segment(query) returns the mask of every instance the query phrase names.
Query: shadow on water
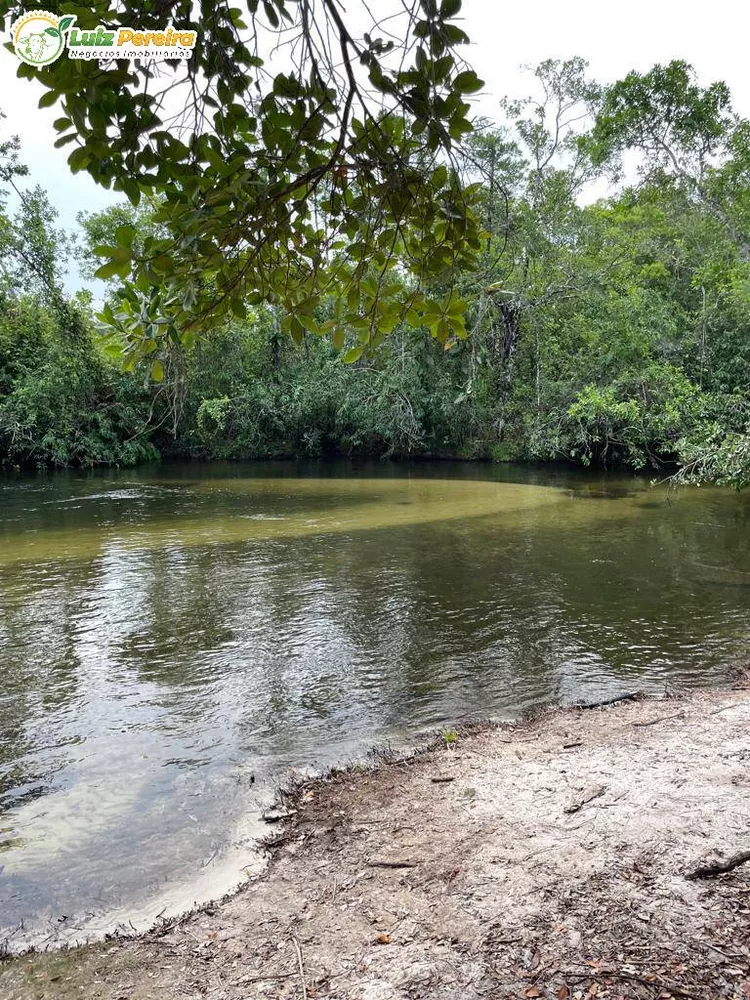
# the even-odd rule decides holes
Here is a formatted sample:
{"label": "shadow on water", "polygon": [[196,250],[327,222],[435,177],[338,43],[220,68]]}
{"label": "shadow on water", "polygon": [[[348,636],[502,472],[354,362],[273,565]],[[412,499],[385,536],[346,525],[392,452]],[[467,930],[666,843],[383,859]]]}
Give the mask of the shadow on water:
{"label": "shadow on water", "polygon": [[24,921],[27,936],[73,925],[102,930],[138,912],[154,916],[170,888],[175,907],[237,880],[249,856],[256,804],[288,768],[323,766],[358,754],[377,740],[400,740],[460,718],[515,715],[533,706],[608,696],[617,690],[716,683],[746,646],[750,608],[747,498],[717,489],[669,493],[636,478],[583,475],[570,470],[451,464],[259,463],[251,466],[193,465],[82,475],[72,473],[0,478],[0,920],[9,929]]}

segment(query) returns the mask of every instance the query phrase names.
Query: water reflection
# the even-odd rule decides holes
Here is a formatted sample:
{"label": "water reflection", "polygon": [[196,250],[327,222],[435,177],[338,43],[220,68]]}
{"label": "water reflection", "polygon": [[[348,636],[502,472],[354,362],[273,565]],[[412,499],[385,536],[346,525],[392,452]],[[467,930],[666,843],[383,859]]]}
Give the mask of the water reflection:
{"label": "water reflection", "polygon": [[320,766],[355,754],[379,739],[402,738],[460,717],[516,714],[532,706],[604,695],[623,688],[710,683],[745,649],[750,595],[747,498],[714,489],[671,496],[635,479],[592,479],[568,474],[471,466],[355,467],[192,467],[138,473],[0,479],[0,898],[0,927],[50,931],[95,914],[100,928],[147,900],[162,899],[165,884],[193,886],[202,872],[209,881],[194,892],[221,892],[220,878],[238,878],[256,827],[244,821],[257,798],[287,767]]}

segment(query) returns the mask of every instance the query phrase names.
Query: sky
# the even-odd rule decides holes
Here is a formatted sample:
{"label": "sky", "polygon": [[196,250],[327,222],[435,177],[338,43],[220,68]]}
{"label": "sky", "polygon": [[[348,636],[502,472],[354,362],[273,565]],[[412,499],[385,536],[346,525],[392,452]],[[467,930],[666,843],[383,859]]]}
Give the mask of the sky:
{"label": "sky", "polygon": [[[463,53],[487,86],[478,103],[482,114],[492,117],[502,96],[523,97],[530,91],[526,75],[519,67],[551,58],[583,57],[589,62],[591,76],[604,84],[616,80],[632,69],[645,71],[655,63],[681,57],[693,65],[702,85],[721,78],[731,87],[736,111],[750,117],[750,74],[748,70],[748,31],[750,20],[748,4],[730,0],[716,0],[708,7],[691,0],[631,0],[623,4],[604,3],[600,0],[537,0],[503,3],[493,0],[463,0],[464,27],[473,42]],[[97,186],[86,174],[71,175],[66,163],[67,151],[54,149],[53,120],[61,114],[58,108],[39,110],[36,105],[43,90],[36,82],[16,79],[16,58],[4,48],[0,49],[0,107],[8,117],[0,126],[0,135],[18,134],[22,142],[22,158],[30,169],[32,181],[46,188],[59,212],[59,223],[73,229],[78,210],[96,211],[118,200],[118,196]]]}
{"label": "sky", "polygon": [[722,79],[730,86],[736,111],[750,118],[750,74],[748,70],[748,39],[750,35],[750,6],[737,0],[715,0],[709,6],[690,0],[629,0],[625,3],[609,3],[597,0],[530,0],[503,4],[494,0],[465,0],[466,30],[473,40],[469,60],[486,85],[483,109],[488,114],[502,96],[524,96],[528,89],[518,68],[522,64],[536,64],[547,58],[564,59],[579,55],[588,61],[592,78],[609,84],[633,69],[644,72],[656,63],[682,58],[695,67],[701,85]]}

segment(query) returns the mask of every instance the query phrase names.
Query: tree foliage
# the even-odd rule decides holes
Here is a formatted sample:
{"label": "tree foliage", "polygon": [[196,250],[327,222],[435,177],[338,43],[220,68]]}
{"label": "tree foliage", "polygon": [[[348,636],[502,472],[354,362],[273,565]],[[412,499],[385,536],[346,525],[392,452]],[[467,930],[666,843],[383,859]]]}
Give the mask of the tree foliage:
{"label": "tree foliage", "polygon": [[[247,0],[244,8],[183,0],[165,7],[160,0],[126,0],[114,9],[98,1],[62,5],[83,30],[99,25],[159,26],[167,17],[177,26],[195,26],[199,40],[189,62],[99,62],[64,58],[41,70],[21,63],[17,75],[36,78],[48,89],[39,104],[60,106],[57,146],[71,147],[68,163],[73,171],[85,170],[99,183],[125,193],[135,206],[144,196],[153,199],[156,230],[138,242],[133,226],[119,226],[113,243],[99,245],[101,278],[121,278],[122,288],[100,317],[120,334],[129,367],[148,356],[158,377],[171,346],[188,345],[231,315],[243,319],[249,306],[269,301],[282,307],[284,328],[299,344],[306,333],[330,333],[337,343],[353,330],[363,351],[378,345],[403,316],[425,325],[441,340],[464,335],[463,306],[454,293],[459,273],[470,266],[481,237],[471,209],[474,192],[461,185],[452,161],[455,146],[471,128],[468,97],[483,85],[458,55],[468,38],[458,22],[462,0],[420,0],[412,6],[395,4],[376,19],[365,2],[344,14],[338,0]],[[323,326],[315,315],[318,301],[335,292],[336,307]],[[426,284],[440,288],[438,297],[426,294]],[[403,295],[402,274],[409,277],[409,295]]]}
{"label": "tree foliage", "polygon": [[[278,296],[266,302],[247,295],[240,310],[216,317],[210,331],[163,352],[160,341],[136,352],[126,331],[95,338],[88,303],[64,295],[61,278],[68,248],[43,193],[25,186],[14,145],[6,146],[5,168],[22,197],[15,213],[0,211],[0,274],[5,275],[0,313],[0,454],[12,462],[131,462],[154,455],[234,458],[338,454],[560,460],[634,468],[661,476],[742,486],[750,483],[750,267],[744,249],[750,191],[746,142],[749,126],[733,112],[722,85],[701,88],[681,63],[602,89],[589,79],[584,61],[545,62],[529,77],[534,93],[527,101],[505,102],[498,122],[483,121],[457,153],[455,183],[470,189],[483,239],[469,266],[416,278],[405,266],[394,266],[387,275],[388,291],[399,311],[371,338],[349,313],[359,309],[346,282],[324,287],[294,339],[287,336],[294,317]],[[124,230],[137,258],[172,232],[164,217],[165,193],[158,192],[83,219],[78,264],[89,275],[100,265],[96,247],[116,245]],[[627,148],[639,156],[639,174],[612,186],[605,198],[591,195]],[[106,303],[114,313],[123,300],[117,273],[107,281]],[[648,136],[657,125],[675,157],[652,149]],[[360,282],[364,297],[380,279],[368,263]],[[447,320],[465,318],[469,338],[458,336]],[[131,352],[125,372],[119,365],[123,343]],[[367,352],[365,342],[381,341],[378,352]],[[417,285],[426,305],[415,307]]]}

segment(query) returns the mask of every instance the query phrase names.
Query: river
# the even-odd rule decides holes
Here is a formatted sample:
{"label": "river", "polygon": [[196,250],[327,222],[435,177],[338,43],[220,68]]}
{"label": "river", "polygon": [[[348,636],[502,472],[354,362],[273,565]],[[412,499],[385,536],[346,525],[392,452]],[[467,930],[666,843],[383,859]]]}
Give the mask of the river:
{"label": "river", "polygon": [[628,689],[659,691],[727,682],[729,668],[746,653],[750,626],[750,497],[718,489],[671,490],[631,476],[588,475],[563,469],[463,464],[213,463],[103,472],[8,475],[0,479],[0,938],[11,948],[148,924],[156,917],[220,894],[258,868],[252,839],[266,831],[257,811],[288,773],[361,758],[374,743],[413,743],[429,730],[489,716],[509,719],[538,706],[602,698]]}

